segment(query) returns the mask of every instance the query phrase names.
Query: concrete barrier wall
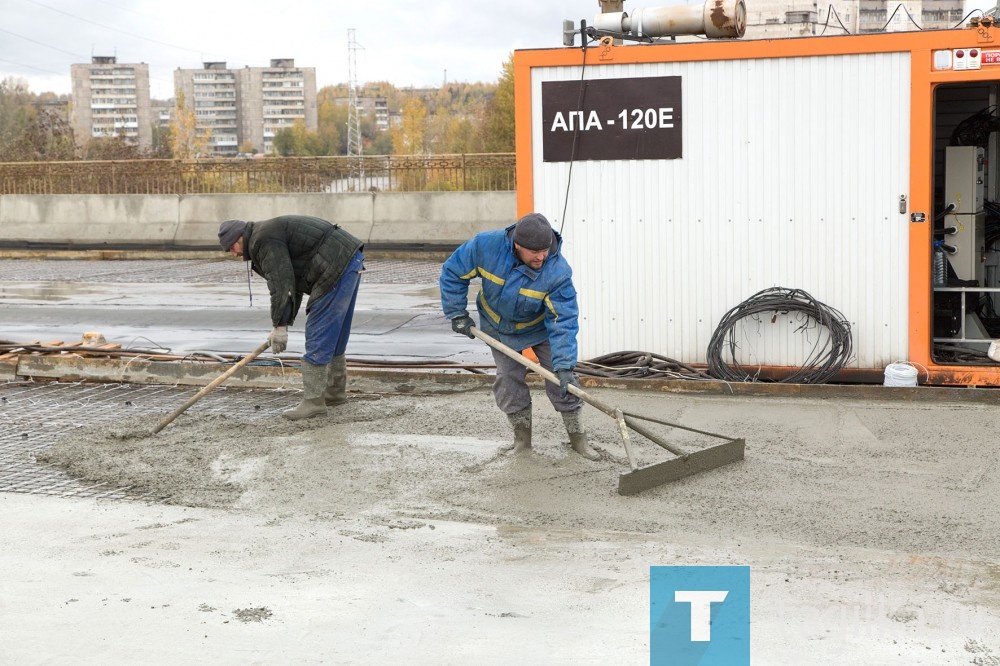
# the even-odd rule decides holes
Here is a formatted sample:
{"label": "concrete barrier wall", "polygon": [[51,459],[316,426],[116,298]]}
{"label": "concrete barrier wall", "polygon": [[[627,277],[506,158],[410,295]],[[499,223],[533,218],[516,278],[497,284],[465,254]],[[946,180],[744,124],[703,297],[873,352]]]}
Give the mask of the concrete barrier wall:
{"label": "concrete barrier wall", "polygon": [[511,225],[517,215],[514,192],[435,192],[419,193],[171,195],[0,195],[0,244],[8,246],[23,244],[55,244],[67,246],[120,245],[143,245],[215,248],[219,222],[228,219],[262,220],[285,214],[307,214],[336,222],[371,246],[456,246],[479,231]]}

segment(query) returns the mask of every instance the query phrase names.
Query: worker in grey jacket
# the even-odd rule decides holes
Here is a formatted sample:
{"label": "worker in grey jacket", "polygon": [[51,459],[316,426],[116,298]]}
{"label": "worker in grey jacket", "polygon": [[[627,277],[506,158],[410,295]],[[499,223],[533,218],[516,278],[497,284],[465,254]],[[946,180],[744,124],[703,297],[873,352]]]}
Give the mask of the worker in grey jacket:
{"label": "worker in grey jacket", "polygon": [[286,418],[296,420],[326,415],[328,407],[346,402],[346,350],[364,261],[363,242],[338,226],[320,218],[300,215],[286,215],[263,221],[228,220],[219,225],[219,242],[223,249],[249,262],[254,272],[265,278],[269,288],[272,329],[269,339],[273,353],[279,354],[286,349],[288,338],[287,328],[294,323],[304,294],[309,294],[305,332],[305,352],[302,357],[303,401],[299,406],[283,413]]}

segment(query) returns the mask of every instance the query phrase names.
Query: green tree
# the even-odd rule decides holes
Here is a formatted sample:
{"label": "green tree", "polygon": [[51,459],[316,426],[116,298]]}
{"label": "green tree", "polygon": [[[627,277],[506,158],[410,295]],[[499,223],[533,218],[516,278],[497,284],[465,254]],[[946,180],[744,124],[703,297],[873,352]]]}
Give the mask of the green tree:
{"label": "green tree", "polygon": [[513,152],[515,148],[514,71],[513,54],[510,54],[503,65],[501,75],[497,83],[496,91],[486,108],[483,126],[484,148],[485,152]]}
{"label": "green tree", "polygon": [[366,154],[375,155],[389,155],[393,154],[393,144],[392,133],[388,131],[382,131],[376,130],[370,143],[366,143],[365,150]]}
{"label": "green tree", "polygon": [[317,96],[317,134],[319,155],[346,155],[348,109],[346,104],[338,104],[338,87],[328,86],[320,90]]}
{"label": "green tree", "polygon": [[168,126],[162,126],[158,123],[153,123],[152,128],[152,147],[149,156],[155,158],[166,158],[168,159],[173,157],[172,148],[172,127]]}
{"label": "green tree", "polygon": [[283,128],[275,132],[272,142],[272,151],[274,155],[279,156],[286,157],[295,155],[295,138],[291,128]]}
{"label": "green tree", "polygon": [[314,155],[313,146],[315,142],[315,134],[306,129],[304,120],[296,119],[291,127],[284,128],[276,132],[272,144],[273,151],[276,155],[285,157],[292,156],[303,156]]}

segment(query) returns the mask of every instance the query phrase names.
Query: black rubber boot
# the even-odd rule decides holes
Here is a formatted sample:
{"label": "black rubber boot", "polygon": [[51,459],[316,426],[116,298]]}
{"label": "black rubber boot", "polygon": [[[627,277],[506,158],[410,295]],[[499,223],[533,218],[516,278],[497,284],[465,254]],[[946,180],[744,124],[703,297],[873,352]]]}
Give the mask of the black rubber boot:
{"label": "black rubber boot", "polygon": [[573,450],[580,455],[590,460],[597,460],[601,457],[594,449],[589,446],[588,439],[581,417],[582,408],[568,412],[562,412],[562,417],[570,439],[570,443]]}

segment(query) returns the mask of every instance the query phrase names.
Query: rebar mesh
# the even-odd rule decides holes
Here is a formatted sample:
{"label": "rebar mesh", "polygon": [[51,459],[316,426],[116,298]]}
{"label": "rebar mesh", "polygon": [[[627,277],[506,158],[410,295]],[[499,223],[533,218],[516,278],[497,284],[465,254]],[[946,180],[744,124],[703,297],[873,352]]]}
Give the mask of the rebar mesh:
{"label": "rebar mesh", "polygon": [[[149,415],[151,428],[197,391],[197,387],[109,384],[12,382],[0,385],[0,492],[154,501],[166,499],[134,491],[129,487],[115,487],[102,483],[87,483],[69,476],[59,468],[43,464],[36,459],[36,455],[76,428],[112,423],[121,419]],[[205,396],[189,409],[189,413],[207,414],[228,413],[245,405],[245,411],[239,415],[248,421],[273,418],[299,401],[301,395],[295,391],[273,393],[266,401],[233,401],[232,390],[221,387]]]}

